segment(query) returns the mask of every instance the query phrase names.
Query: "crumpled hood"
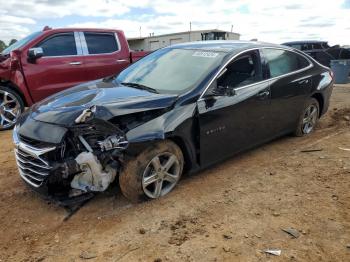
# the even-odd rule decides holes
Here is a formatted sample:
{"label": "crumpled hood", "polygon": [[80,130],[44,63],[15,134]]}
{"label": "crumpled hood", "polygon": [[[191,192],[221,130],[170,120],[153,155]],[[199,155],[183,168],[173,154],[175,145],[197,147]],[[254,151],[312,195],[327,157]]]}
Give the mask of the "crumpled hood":
{"label": "crumpled hood", "polygon": [[121,85],[119,85],[113,80],[106,81],[98,80],[80,85],[61,92],[49,97],[34,105],[31,109],[30,116],[36,120],[44,122],[67,126],[73,125],[76,118],[82,113],[84,109],[90,108],[96,105],[96,117],[107,120],[113,117],[128,114],[144,111],[169,107],[176,101],[177,95],[165,94],[158,94],[147,91]]}

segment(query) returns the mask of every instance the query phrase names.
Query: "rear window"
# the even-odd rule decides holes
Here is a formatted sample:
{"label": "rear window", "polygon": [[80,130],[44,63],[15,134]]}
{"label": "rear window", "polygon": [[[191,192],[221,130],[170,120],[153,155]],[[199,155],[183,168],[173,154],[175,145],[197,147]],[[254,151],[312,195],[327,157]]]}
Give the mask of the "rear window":
{"label": "rear window", "polygon": [[111,33],[110,34],[106,33],[96,33],[84,32],[85,39],[86,41],[89,54],[98,54],[111,53],[117,51],[119,48],[116,39],[115,34]]}
{"label": "rear window", "polygon": [[299,50],[302,50],[302,45],[300,44],[294,44],[290,45],[290,46]]}
{"label": "rear window", "polygon": [[77,55],[77,50],[74,35],[73,33],[64,33],[66,34],[61,34],[55,35],[45,40],[36,46],[42,48],[44,53],[44,56],[64,56]]}
{"label": "rear window", "polygon": [[262,51],[269,68],[270,72],[270,78],[275,77],[290,73],[307,67],[310,63],[307,59],[296,53],[284,50],[274,49],[263,49]]}

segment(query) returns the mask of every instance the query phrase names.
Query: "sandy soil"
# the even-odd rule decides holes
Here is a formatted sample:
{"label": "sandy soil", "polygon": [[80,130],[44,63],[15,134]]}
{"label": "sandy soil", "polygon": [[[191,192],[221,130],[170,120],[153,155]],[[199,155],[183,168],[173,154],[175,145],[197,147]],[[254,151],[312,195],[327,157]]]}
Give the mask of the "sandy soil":
{"label": "sandy soil", "polygon": [[[162,199],[135,205],[128,202],[117,189],[98,196],[92,200],[67,221],[62,221],[68,213],[63,209],[44,201],[26,187],[17,174],[14,158],[10,132],[0,132],[0,261],[79,261],[89,259],[95,261],[350,261],[350,152],[343,149],[350,149],[350,123],[347,119],[350,114],[350,85],[337,85],[334,90],[330,109],[327,115],[322,119],[316,132],[306,138],[285,137],[235,157],[199,173],[184,177],[174,192]],[[300,234],[296,239],[281,230],[292,227]],[[263,253],[265,249],[281,249],[280,257]],[[299,151],[318,148],[322,151],[304,153]]]}

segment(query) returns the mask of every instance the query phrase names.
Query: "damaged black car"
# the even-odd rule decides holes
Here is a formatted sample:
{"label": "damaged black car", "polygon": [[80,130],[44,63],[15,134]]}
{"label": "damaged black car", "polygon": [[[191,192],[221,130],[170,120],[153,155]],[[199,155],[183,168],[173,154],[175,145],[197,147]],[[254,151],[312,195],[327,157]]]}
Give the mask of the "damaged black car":
{"label": "damaged black car", "polygon": [[105,191],[114,181],[118,181],[123,194],[132,201],[159,198],[172,191],[184,172],[192,172],[209,166],[235,154],[289,133],[301,136],[311,133],[320,117],[327,111],[332,90],[333,76],[331,71],[300,51],[284,46],[256,42],[228,41],[211,41],[181,44],[161,49],[143,58],[123,71],[119,75],[80,85],[52,96],[36,104],[21,116],[13,132],[16,157],[20,176],[31,188],[53,199],[70,199]]}

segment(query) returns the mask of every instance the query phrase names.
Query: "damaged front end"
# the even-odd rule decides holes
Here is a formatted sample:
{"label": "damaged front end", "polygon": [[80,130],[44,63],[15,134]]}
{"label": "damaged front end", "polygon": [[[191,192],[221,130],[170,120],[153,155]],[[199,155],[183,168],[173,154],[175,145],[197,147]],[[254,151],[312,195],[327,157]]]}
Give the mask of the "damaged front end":
{"label": "damaged front end", "polygon": [[[65,132],[61,142],[57,144],[34,140],[20,134],[15,129],[13,133],[13,137],[16,147],[15,151],[17,163],[21,177],[34,189],[55,200],[64,205],[75,199],[79,201],[93,196],[94,192],[101,192],[106,190],[115,179],[120,171],[124,156],[123,152],[129,146],[124,132],[115,125],[105,120],[100,119],[95,116],[96,107],[92,107],[83,111],[76,119],[74,125],[65,128]],[[41,123],[41,127],[48,124]]]}
{"label": "damaged front end", "polygon": [[[64,204],[75,199],[85,199],[97,192],[105,191],[116,179],[122,168],[124,159],[136,155],[142,148],[142,141],[153,138],[155,133],[163,134],[163,120],[156,120],[171,108],[177,99],[177,95],[171,94],[160,94],[140,89],[122,85],[113,80],[96,80],[63,91],[45,99],[34,105],[19,118],[14,133],[14,141],[16,145],[16,157],[20,175],[31,188]],[[147,123],[152,127],[146,127]]]}

